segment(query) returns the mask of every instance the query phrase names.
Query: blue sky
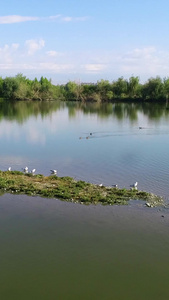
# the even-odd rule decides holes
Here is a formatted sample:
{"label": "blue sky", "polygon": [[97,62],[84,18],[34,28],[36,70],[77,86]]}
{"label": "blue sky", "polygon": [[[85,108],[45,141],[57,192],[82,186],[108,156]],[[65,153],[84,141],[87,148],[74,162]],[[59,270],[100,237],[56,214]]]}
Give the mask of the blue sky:
{"label": "blue sky", "polygon": [[43,76],[50,78],[54,84],[66,83],[70,80],[74,80],[78,82],[96,82],[101,79],[105,79],[112,81],[122,76],[127,79],[131,76],[140,76],[140,81],[145,82],[148,78],[158,76],[165,77],[169,77],[169,19],[168,15],[169,7],[169,0],[163,0],[159,1],[155,0],[87,0],[83,1],[77,0],[14,0],[7,0],[1,5],[0,20],[0,76],[4,77],[9,76],[14,76],[18,73],[22,73],[30,79]]}

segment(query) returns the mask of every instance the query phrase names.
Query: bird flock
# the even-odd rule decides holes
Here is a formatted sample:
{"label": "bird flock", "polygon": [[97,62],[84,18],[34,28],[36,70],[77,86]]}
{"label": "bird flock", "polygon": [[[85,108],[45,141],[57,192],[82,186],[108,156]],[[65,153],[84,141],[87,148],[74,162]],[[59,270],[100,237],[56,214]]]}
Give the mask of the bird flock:
{"label": "bird flock", "polygon": [[[27,165],[24,169],[23,167],[22,169],[25,174],[31,173],[30,174],[34,175],[36,171],[35,167],[34,169],[33,169],[29,172]],[[134,184],[130,185],[130,188],[132,189],[134,189],[132,188],[137,189],[138,184],[137,180]],[[51,170],[50,171],[52,175],[57,175],[57,170],[55,169]],[[112,187],[117,188],[118,188],[118,185],[117,184],[113,184]],[[13,169],[10,167],[8,167],[7,171],[11,171]],[[100,182],[99,187],[101,187],[104,185],[101,183]]]}
{"label": "bird flock", "polygon": [[[130,188],[133,189],[137,189],[138,184],[137,180],[134,184],[130,185]],[[118,188],[118,185],[117,184],[113,184],[112,187],[117,188]],[[101,182],[98,186],[100,187],[104,186]]]}
{"label": "bird flock", "polygon": [[[23,168],[22,169],[25,174],[31,173],[30,174],[34,175],[36,171],[36,169],[35,168],[30,171],[29,170],[27,166]],[[53,175],[57,175],[57,170],[53,169],[55,170],[50,170],[51,174]],[[10,167],[8,167],[7,171],[12,171],[12,168]]]}

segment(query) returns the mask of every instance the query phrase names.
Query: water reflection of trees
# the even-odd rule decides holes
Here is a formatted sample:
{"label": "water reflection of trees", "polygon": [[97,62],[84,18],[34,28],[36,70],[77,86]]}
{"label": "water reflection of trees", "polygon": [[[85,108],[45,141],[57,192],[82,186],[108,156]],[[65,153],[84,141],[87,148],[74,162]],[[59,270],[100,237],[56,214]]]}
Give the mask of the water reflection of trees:
{"label": "water reflection of trees", "polygon": [[154,120],[158,120],[162,117],[164,117],[168,118],[169,114],[169,108],[168,110],[165,103],[145,103],[147,102],[141,103],[102,103],[104,104],[96,103],[71,103],[67,102],[66,105],[68,109],[71,113],[71,116],[76,116],[77,111],[81,111],[85,114],[95,114],[101,118],[114,117],[118,119],[119,120],[124,120],[122,119],[127,118],[131,121],[136,121],[138,118],[138,114],[141,113],[146,116],[150,119]]}
{"label": "water reflection of trees", "polygon": [[40,101],[27,101],[23,102],[23,101],[12,102],[4,101],[5,102],[0,102],[0,119],[16,120],[17,122],[22,123],[32,116],[36,117],[41,116],[41,118],[43,118],[47,116],[51,113],[63,108],[65,106],[63,102],[52,101],[48,102],[49,101],[44,102]]}
{"label": "water reflection of trees", "polygon": [[69,118],[75,118],[79,112],[81,112],[86,115],[89,114],[94,115],[94,114],[103,119],[105,118],[112,117],[122,121],[126,117],[131,121],[136,121],[138,118],[138,114],[141,113],[146,116],[150,119],[158,121],[162,117],[168,118],[169,114],[169,110],[164,103],[126,103],[103,103],[103,104],[95,102],[95,103],[70,102],[54,101],[48,101],[44,102],[40,101],[24,101],[10,102],[4,101],[6,102],[0,102],[0,119],[16,120],[17,122],[22,123],[32,116],[36,117],[40,116],[43,118],[49,115],[54,112],[64,109],[68,109]]}

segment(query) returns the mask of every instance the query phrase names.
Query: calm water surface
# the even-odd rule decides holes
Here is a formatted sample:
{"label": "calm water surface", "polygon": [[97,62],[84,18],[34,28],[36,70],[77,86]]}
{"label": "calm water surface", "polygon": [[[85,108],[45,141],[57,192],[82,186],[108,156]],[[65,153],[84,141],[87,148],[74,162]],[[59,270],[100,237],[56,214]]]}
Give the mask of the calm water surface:
{"label": "calm water surface", "polygon": [[96,183],[102,183],[106,185],[118,184],[121,187],[129,188],[133,182],[138,181],[140,189],[156,193],[168,198],[168,191],[169,173],[168,169],[169,153],[169,109],[166,109],[165,105],[139,104],[81,104],[48,102],[50,103],[26,103],[20,102],[12,105],[8,104],[1,104],[0,114],[0,142],[1,146],[0,155],[0,169],[5,170],[10,166],[14,169],[20,170],[27,165],[31,169],[36,167],[37,173],[41,173],[46,175],[50,175],[50,169],[57,169],[59,177],[67,175],[80,179]]}
{"label": "calm water surface", "polygon": [[166,300],[169,296],[168,282],[169,274],[168,254],[169,250],[169,216],[168,211],[161,211],[154,209],[147,209],[142,205],[122,207],[102,206],[87,206],[63,202],[53,199],[46,199],[34,198],[23,196],[5,195],[0,198],[0,255],[1,259],[0,280],[0,298],[5,300],[36,299],[48,300],[53,299],[67,299],[71,300],[78,299],[111,299]]}
{"label": "calm water surface", "polygon": [[[69,203],[65,203],[55,199],[45,199],[11,195],[6,194],[0,197],[0,255],[1,259],[0,280],[0,299],[6,300],[35,299],[49,300],[56,299],[128,299],[167,300],[169,296],[168,282],[169,274],[168,254],[169,250],[169,216],[168,209],[151,209],[145,208],[143,202],[136,202],[126,207],[96,206],[86,206]],[[10,166],[15,170],[20,170],[27,165],[31,169],[36,168],[37,173],[49,175],[51,169],[57,169],[59,176],[67,175],[91,182],[108,185],[117,184],[121,187],[128,188],[133,182],[138,181],[140,189],[156,193],[163,196],[168,203],[168,190],[169,174],[168,170],[169,152],[169,111],[164,105],[134,104],[80,104],[51,102],[47,103],[26,103],[20,102],[15,104],[0,104],[0,169],[5,170]]]}

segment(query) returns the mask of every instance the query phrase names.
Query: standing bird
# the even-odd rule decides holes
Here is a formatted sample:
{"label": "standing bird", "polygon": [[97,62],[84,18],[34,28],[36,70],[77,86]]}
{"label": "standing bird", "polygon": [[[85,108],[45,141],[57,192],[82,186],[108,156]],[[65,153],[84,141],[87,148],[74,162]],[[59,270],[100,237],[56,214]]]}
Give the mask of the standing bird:
{"label": "standing bird", "polygon": [[138,184],[138,182],[136,182],[132,185],[136,188]]}
{"label": "standing bird", "polygon": [[23,171],[26,173],[28,173],[28,168],[27,165],[24,169],[23,167]]}
{"label": "standing bird", "polygon": [[11,167],[10,166],[7,170],[7,171],[11,171]]}
{"label": "standing bird", "polygon": [[36,170],[37,169],[32,169],[31,173],[34,175]]}
{"label": "standing bird", "polygon": [[131,188],[133,188],[137,189],[138,182],[133,183],[135,184],[130,185]]}
{"label": "standing bird", "polygon": [[56,175],[57,174],[57,170],[50,170],[51,174]]}

